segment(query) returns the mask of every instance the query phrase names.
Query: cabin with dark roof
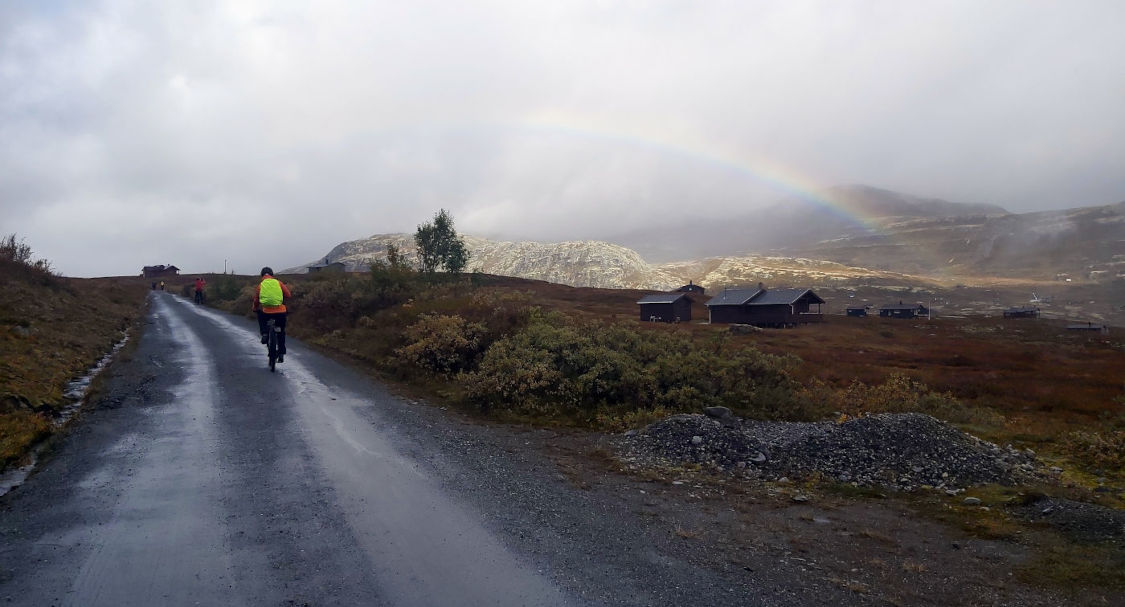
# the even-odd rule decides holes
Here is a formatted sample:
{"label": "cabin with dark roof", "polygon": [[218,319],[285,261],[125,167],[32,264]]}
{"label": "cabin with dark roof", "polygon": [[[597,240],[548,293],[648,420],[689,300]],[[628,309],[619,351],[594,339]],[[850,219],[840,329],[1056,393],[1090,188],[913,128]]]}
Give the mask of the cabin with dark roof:
{"label": "cabin with dark roof", "polygon": [[346,270],[344,262],[333,262],[329,263],[316,264],[308,266],[307,273],[336,272],[342,273]]}
{"label": "cabin with dark roof", "polygon": [[909,319],[921,317],[928,317],[931,311],[925,306],[921,304],[905,304],[901,301],[897,304],[884,305],[880,309],[879,316],[884,317]]}
{"label": "cabin with dark roof", "polygon": [[760,282],[758,288],[736,288],[726,289],[705,304],[709,311],[709,319],[711,323],[721,323],[744,324],[766,327],[783,327],[824,321],[821,306],[826,302],[809,289],[801,288],[766,289]]}
{"label": "cabin with dark roof", "polygon": [[153,278],[169,276],[177,276],[180,270],[179,268],[173,265],[155,265],[153,266],[144,266],[142,270],[143,277],[148,278]]}
{"label": "cabin with dark roof", "polygon": [[680,292],[691,293],[701,295],[705,295],[705,290],[702,286],[698,285],[694,285],[690,279],[689,284],[681,287],[676,291]]}
{"label": "cabin with dark roof", "polygon": [[640,320],[652,322],[687,322],[691,320],[691,312],[692,300],[687,293],[673,292],[645,296],[637,302],[640,308]]}
{"label": "cabin with dark roof", "polygon": [[1085,331],[1105,333],[1108,334],[1109,330],[1108,325],[1102,324],[1100,323],[1087,322],[1083,323],[1072,323],[1067,325],[1066,329],[1069,331]]}
{"label": "cabin with dark roof", "polygon": [[1038,318],[1040,315],[1040,309],[1037,307],[1024,306],[1022,307],[1012,307],[1003,311],[1003,318]]}
{"label": "cabin with dark roof", "polygon": [[867,306],[854,306],[846,308],[846,315],[850,317],[867,317]]}

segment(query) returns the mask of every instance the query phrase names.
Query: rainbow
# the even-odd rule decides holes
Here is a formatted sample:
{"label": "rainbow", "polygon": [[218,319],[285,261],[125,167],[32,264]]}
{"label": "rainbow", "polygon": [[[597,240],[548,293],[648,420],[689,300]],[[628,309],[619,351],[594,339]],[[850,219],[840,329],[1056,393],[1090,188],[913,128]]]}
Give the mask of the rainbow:
{"label": "rainbow", "polygon": [[654,150],[673,156],[678,156],[699,164],[735,173],[782,195],[800,198],[873,234],[883,233],[874,217],[866,217],[843,201],[832,197],[825,184],[795,170],[764,157],[730,149],[722,149],[719,145],[690,136],[669,137],[629,131],[618,127],[607,128],[588,126],[593,121],[557,113],[548,113],[535,118],[506,124],[507,128],[592,140],[597,140]]}
{"label": "rainbow", "polygon": [[866,215],[847,201],[833,197],[828,185],[796,170],[759,155],[724,147],[718,143],[687,134],[669,134],[657,135],[627,128],[615,123],[609,126],[607,121],[550,110],[528,119],[490,124],[501,129],[608,142],[654,150],[724,171],[731,171],[784,196],[797,197],[863,230],[866,234],[887,237],[891,244],[909,246],[933,260],[937,275],[929,278],[951,278],[943,257],[939,263],[940,253],[921,243],[905,242],[901,237],[884,230],[877,217]]}

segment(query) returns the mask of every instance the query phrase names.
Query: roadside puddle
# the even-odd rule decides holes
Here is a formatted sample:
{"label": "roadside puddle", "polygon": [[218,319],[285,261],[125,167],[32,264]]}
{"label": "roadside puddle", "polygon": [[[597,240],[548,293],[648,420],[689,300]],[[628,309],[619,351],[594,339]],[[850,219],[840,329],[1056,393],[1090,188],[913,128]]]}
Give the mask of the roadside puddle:
{"label": "roadside puddle", "polygon": [[85,403],[85,398],[92,382],[105,368],[113,359],[116,354],[125,346],[129,339],[129,332],[127,328],[123,337],[92,367],[88,370],[86,374],[70,381],[64,390],[64,396],[72,402],[64,408],[52,422],[56,429],[64,426]]}

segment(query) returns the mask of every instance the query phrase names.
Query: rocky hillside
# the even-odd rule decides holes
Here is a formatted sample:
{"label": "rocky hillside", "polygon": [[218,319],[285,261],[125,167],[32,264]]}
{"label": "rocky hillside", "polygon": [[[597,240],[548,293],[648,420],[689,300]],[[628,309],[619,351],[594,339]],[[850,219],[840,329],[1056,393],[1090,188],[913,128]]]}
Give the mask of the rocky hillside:
{"label": "rocky hillside", "polygon": [[[522,242],[504,242],[466,236],[465,241],[470,254],[469,270],[491,274],[525,278],[583,287],[610,288],[631,288],[665,290],[680,286],[683,280],[678,274],[648,263],[635,252],[619,245],[596,241],[574,241],[558,243]],[[349,271],[363,271],[373,260],[385,259],[388,244],[396,246],[409,262],[417,264],[417,254],[412,236],[405,234],[385,234],[339,244],[324,258],[332,262],[343,262]],[[289,269],[284,272],[304,272],[306,265]]]}
{"label": "rocky hillside", "polygon": [[[871,227],[922,218],[1010,215],[1008,211],[995,205],[952,202],[940,199],[920,197],[862,185],[843,185],[824,189],[806,197],[790,197],[765,208],[755,207],[720,218],[688,218],[674,224],[623,233],[609,240],[635,249],[650,261],[669,261],[717,256],[757,254],[807,248],[824,241],[872,234]],[[861,216],[865,223],[857,221]]]}
{"label": "rocky hillside", "polygon": [[[1125,202],[1115,205],[1017,215],[889,218],[878,234],[851,234],[774,254],[735,254],[656,264],[648,262],[637,252],[624,246],[600,241],[573,241],[557,243],[495,241],[471,236],[464,237],[471,255],[469,270],[539,280],[583,287],[667,290],[692,281],[711,289],[766,280],[774,284],[841,284],[858,279],[899,284],[963,279],[966,283],[986,277],[1035,281],[1114,283],[1125,279]],[[410,234],[385,234],[339,244],[322,259],[344,262],[350,271],[365,270],[373,260],[385,258],[388,244],[397,246],[413,264],[418,260]],[[289,272],[304,272],[308,265],[285,270]]]}
{"label": "rocky hillside", "polygon": [[992,276],[1046,280],[1061,278],[1102,281],[1125,278],[1125,206],[1124,202],[1113,205],[1021,214],[899,218],[885,221],[877,233],[847,235],[809,245],[786,248],[789,254],[813,257],[862,266],[929,275],[958,276]]}

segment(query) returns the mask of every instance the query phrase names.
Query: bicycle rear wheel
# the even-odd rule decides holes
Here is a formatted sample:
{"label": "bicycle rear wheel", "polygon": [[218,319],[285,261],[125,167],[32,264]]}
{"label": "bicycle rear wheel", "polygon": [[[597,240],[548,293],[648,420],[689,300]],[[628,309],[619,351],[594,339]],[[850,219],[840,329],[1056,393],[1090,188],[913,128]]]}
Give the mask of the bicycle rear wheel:
{"label": "bicycle rear wheel", "polygon": [[270,320],[267,325],[268,329],[268,362],[270,371],[275,373],[275,367],[278,354],[277,343],[278,339],[274,320]]}

